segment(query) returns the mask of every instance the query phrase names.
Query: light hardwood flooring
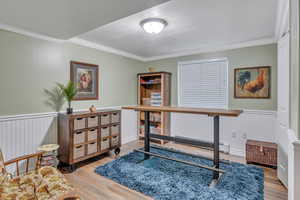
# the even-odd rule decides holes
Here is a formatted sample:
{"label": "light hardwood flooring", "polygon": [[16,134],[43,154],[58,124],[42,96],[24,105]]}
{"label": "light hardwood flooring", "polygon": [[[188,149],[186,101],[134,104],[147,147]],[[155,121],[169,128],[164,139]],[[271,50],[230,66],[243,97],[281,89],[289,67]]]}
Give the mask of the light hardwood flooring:
{"label": "light hardwood flooring", "polygon": [[[153,199],[138,192],[128,189],[128,188],[110,180],[95,173],[94,171],[97,166],[102,165],[115,159],[114,153],[110,153],[109,155],[105,157],[103,156],[95,160],[90,161],[80,164],[75,172],[71,173],[65,173],[67,178],[76,188],[81,197],[85,200],[140,200]],[[287,190],[281,183],[277,178],[276,174],[276,170],[269,168],[263,168],[265,172],[265,182],[264,180],[265,188],[265,200],[287,200]],[[211,151],[175,144],[169,143],[164,146],[171,147],[196,154],[211,156]],[[135,141],[122,146],[120,156],[128,153],[134,149],[143,145],[142,141]],[[241,157],[234,156],[222,154],[221,158],[241,163],[245,163],[245,159]]]}

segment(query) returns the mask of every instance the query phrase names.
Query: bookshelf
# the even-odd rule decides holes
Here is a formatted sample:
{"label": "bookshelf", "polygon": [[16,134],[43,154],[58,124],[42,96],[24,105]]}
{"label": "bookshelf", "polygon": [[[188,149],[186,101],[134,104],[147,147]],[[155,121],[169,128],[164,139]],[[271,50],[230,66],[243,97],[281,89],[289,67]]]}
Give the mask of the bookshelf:
{"label": "bookshelf", "polygon": [[[171,78],[171,73],[167,72],[151,72],[147,73],[138,73],[138,105],[151,106],[170,106]],[[170,135],[170,113],[166,112],[150,112],[150,132],[154,134],[166,135]],[[138,112],[138,135],[141,140],[144,136],[144,112]],[[156,140],[154,141],[164,145],[163,140]]]}

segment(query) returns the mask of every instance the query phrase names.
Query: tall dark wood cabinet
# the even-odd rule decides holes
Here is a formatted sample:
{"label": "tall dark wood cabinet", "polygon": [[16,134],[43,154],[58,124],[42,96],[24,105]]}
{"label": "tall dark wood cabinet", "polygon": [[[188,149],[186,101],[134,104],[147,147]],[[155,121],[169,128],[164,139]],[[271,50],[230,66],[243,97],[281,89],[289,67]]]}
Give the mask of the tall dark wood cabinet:
{"label": "tall dark wood cabinet", "polygon": [[[169,106],[171,102],[171,73],[167,72],[151,72],[147,73],[138,73],[138,105],[151,106]],[[166,136],[170,135],[170,113],[164,112],[150,112],[150,132],[154,134],[166,135]],[[144,138],[144,112],[138,112],[138,134],[140,138]],[[163,144],[163,140],[157,140],[157,142]]]}
{"label": "tall dark wood cabinet", "polygon": [[68,164],[73,168],[75,163],[94,157],[107,152],[111,150],[115,150],[116,155],[120,152],[121,140],[121,112],[118,110],[103,110],[93,113],[88,112],[74,113],[70,115],[64,114],[59,114],[59,127],[58,142],[60,146],[59,151],[59,158],[60,162]]}

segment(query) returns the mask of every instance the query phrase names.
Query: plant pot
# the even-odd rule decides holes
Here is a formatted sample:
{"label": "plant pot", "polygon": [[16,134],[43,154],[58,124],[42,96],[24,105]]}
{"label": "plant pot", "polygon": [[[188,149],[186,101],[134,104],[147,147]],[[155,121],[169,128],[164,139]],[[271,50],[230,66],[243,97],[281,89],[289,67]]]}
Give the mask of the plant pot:
{"label": "plant pot", "polygon": [[73,112],[73,108],[67,108],[67,114],[72,114]]}

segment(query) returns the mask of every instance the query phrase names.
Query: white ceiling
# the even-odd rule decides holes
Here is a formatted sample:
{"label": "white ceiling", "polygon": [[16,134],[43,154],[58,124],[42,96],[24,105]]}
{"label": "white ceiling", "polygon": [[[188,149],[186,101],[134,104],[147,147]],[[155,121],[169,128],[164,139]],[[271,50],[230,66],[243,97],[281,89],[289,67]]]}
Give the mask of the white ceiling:
{"label": "white ceiling", "polygon": [[[285,18],[288,18],[288,5],[286,0],[162,0],[55,0],[48,1],[38,0],[0,0],[0,28],[43,39],[65,40],[82,45],[144,61],[211,51],[257,45],[274,43],[287,28],[282,27],[288,27]],[[160,17],[168,21],[168,26],[159,35],[152,35],[145,33],[139,25],[140,21],[149,17]]]}
{"label": "white ceiling", "polygon": [[167,1],[169,0],[47,0],[0,0],[0,23],[3,24],[13,26],[28,31],[60,39],[67,39],[94,29],[106,24],[141,11]]}
{"label": "white ceiling", "polygon": [[[173,0],[163,4],[159,5],[149,9],[103,26],[79,36],[77,38],[97,44],[102,45],[148,59],[174,54],[179,54],[185,52],[191,52],[197,50],[206,49],[210,47],[223,46],[255,41],[273,41],[275,34],[277,4],[277,0],[177,0]],[[166,19],[169,24],[163,32],[157,35],[151,35],[144,32],[139,25],[141,20],[149,17],[158,17]]]}

